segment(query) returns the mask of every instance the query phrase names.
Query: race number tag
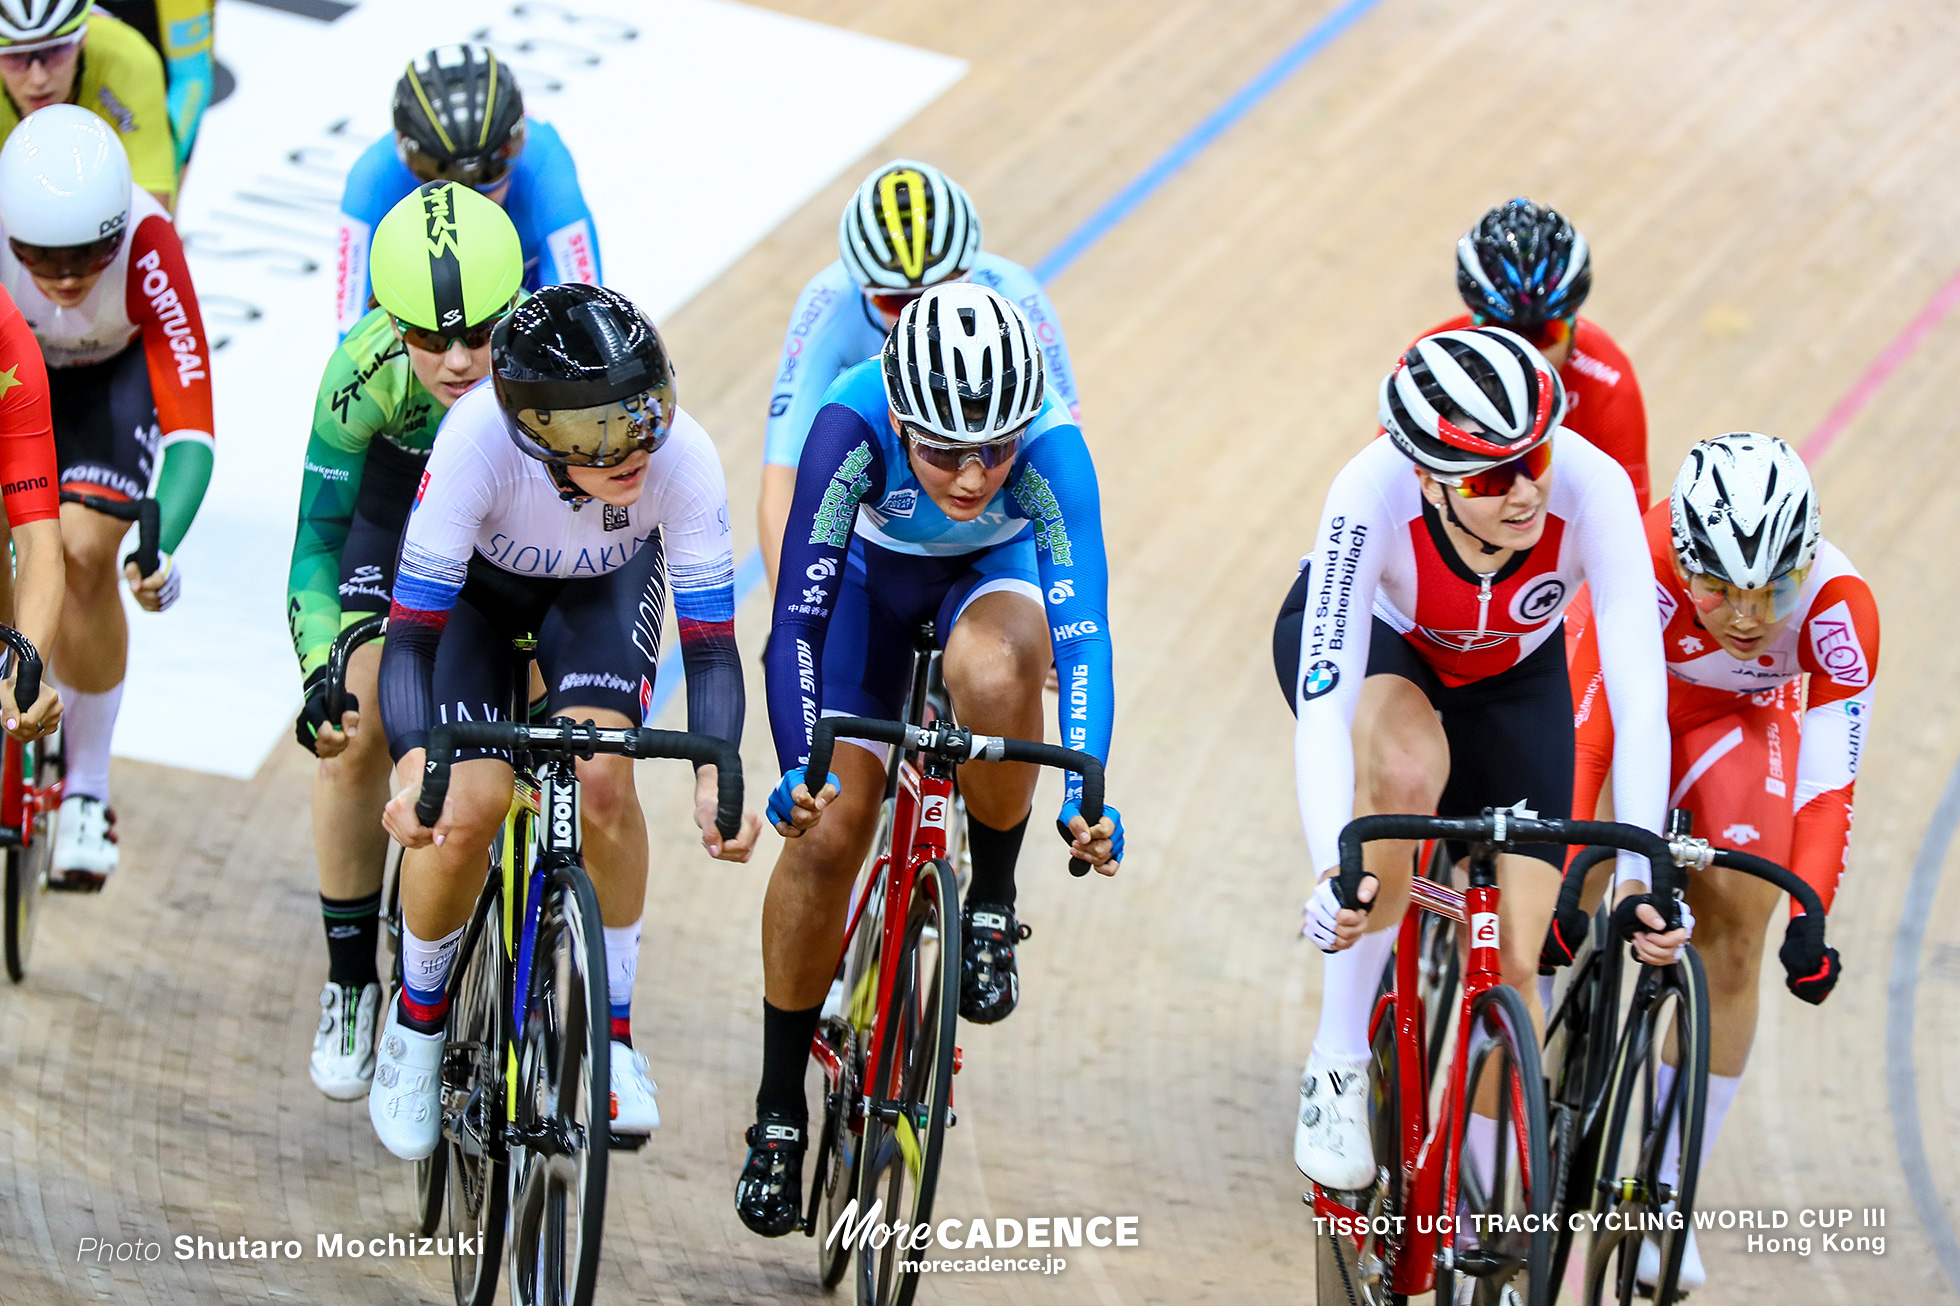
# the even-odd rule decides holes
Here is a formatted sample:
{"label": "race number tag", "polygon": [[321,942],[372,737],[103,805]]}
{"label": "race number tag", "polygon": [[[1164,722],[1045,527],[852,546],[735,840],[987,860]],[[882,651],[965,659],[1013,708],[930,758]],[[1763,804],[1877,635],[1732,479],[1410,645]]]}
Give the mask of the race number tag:
{"label": "race number tag", "polygon": [[1498,914],[1486,912],[1473,914],[1471,921],[1471,942],[1473,947],[1488,947],[1495,948],[1498,944]]}

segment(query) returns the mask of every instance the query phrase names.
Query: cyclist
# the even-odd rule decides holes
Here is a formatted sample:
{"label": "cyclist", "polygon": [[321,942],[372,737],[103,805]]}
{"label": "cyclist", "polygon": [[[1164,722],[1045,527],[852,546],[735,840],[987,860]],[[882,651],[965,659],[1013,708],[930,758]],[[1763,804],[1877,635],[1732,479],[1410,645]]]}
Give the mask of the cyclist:
{"label": "cyclist", "polygon": [[1443,322],[1424,334],[1484,325],[1502,326],[1530,340],[1559,372],[1567,397],[1567,426],[1620,463],[1630,477],[1639,506],[1644,511],[1650,496],[1645,405],[1632,366],[1619,346],[1596,322],[1578,315],[1591,287],[1590,247],[1582,234],[1557,212],[1520,197],[1492,209],[1457,242],[1457,286],[1469,313]]}
{"label": "cyclist", "polygon": [[771,398],[758,507],[759,542],[773,591],[802,448],[831,385],[844,371],[879,353],[901,309],[931,285],[970,278],[1015,302],[1035,331],[1044,360],[1047,387],[1079,425],[1080,411],[1072,368],[1055,308],[1030,271],[981,247],[981,226],[968,193],[937,167],[898,158],[874,170],[860,185],[840,218],[839,258],[807,283],[792,313]]}
{"label": "cyclist", "polygon": [[211,104],[214,81],[213,24],[214,0],[95,0],[96,11],[109,13],[139,33],[162,58],[166,78],[168,109],[176,148],[176,164],[180,179],[194,145],[203,112]]}
{"label": "cyclist", "polygon": [[[54,105],[31,114],[0,147],[0,282],[18,304],[46,356],[61,488],[121,502],[151,495],[161,505],[161,565],[146,578],[127,560],[121,568],[140,606],[155,613],[172,605],[182,589],[182,569],[173,556],[197,514],[214,466],[210,355],[196,297],[178,238],[165,212],[146,191],[134,185],[120,140],[101,119],[74,105]],[[119,860],[109,788],[109,756],[127,663],[128,625],[117,591],[117,554],[128,523],[74,503],[61,509],[67,597],[51,663],[64,688],[66,777],[50,882],[60,887],[99,891]]]}
{"label": "cyclist", "polygon": [[570,154],[551,125],[525,116],[521,92],[510,70],[489,50],[466,44],[434,48],[409,64],[395,87],[393,133],[369,146],[349,173],[341,205],[337,274],[338,323],[344,337],[369,310],[369,242],[375,223],[420,183],[445,179],[471,186],[505,208],[520,235],[525,261],[525,288],[572,283],[599,285],[602,279],[596,232]]}
{"label": "cyclist", "polygon": [[436,430],[448,409],[489,372],[490,332],[520,294],[522,258],[518,237],[503,209],[466,187],[440,181],[424,185],[395,206],[376,228],[373,256],[374,308],[333,353],[320,384],[304,467],[287,609],[305,686],[305,704],[296,726],[299,742],[322,758],[313,786],[314,833],[330,968],[311,1057],[312,1080],[328,1097],[348,1101],[368,1092],[380,998],[375,952],[386,836],[379,818],[389,796],[390,760],[375,710],[381,647],[370,643],[352,655],[345,679],[354,704],[338,721],[328,720],[326,663],[332,642],[346,625],[389,608],[398,546]]}
{"label": "cyclist", "polygon": [[[32,333],[11,299],[0,289],[0,394],[0,489],[13,552],[13,568],[0,572],[0,593],[5,595],[0,614],[44,654],[53,648],[62,605],[64,584],[55,455],[45,366]],[[59,725],[63,707],[50,677],[43,677],[39,697],[23,711],[14,696],[14,677],[0,681],[0,727],[24,742],[40,738]]]}
{"label": "cyclist", "polygon": [[174,209],[179,173],[162,60],[137,31],[105,12],[91,10],[90,0],[0,0],[0,121],[0,137],[11,132],[26,117],[50,105],[75,104],[99,117],[120,135],[134,179],[167,211]]}
{"label": "cyclist", "polygon": [[[735,1201],[743,1223],[765,1237],[788,1233],[798,1216],[807,1122],[804,1081],[808,1055],[842,942],[851,885],[871,843],[881,802],[886,752],[871,743],[837,749],[834,775],[804,782],[812,724],[824,713],[896,718],[903,710],[914,631],[931,619],[944,651],[944,677],[960,722],[981,734],[1040,738],[1043,681],[1052,661],[1061,667],[1063,743],[1106,759],[1113,719],[1107,577],[1095,471],[1079,429],[1045,381],[1036,329],[1012,302],[986,286],[934,286],[905,307],[880,356],[852,367],[828,391],[800,466],[782,562],[796,583],[779,588],[765,661],[772,732],[784,774],[768,805],[775,827],[790,838],[774,869],[764,908],[764,1054],[756,1117]],[[1003,1020],[1018,1002],[1014,866],[1030,813],[1036,769],[1016,763],[973,764],[960,769],[973,871],[964,916],[960,1014],[980,1024]],[[1123,825],[1114,807],[1092,828],[1079,815],[1080,780],[1071,776],[1058,823],[1075,854],[1113,875],[1123,854]]]}
{"label": "cyclist", "polygon": [[[482,884],[488,849],[508,810],[514,783],[507,755],[460,751],[443,814],[430,830],[414,814],[429,731],[443,721],[501,719],[508,701],[514,636],[535,633],[552,712],[615,727],[639,726],[652,697],[667,577],[671,572],[687,682],[689,729],[740,740],[745,695],[733,631],[733,565],[722,467],[707,433],[675,403],[669,357],[653,325],[616,291],[580,285],[547,287],[500,321],[492,337],[492,379],[456,401],[443,421],[406,526],[381,668],[380,707],[401,790],[386,808],[386,827],[403,845],[403,990],[382,1031],[368,1107],[378,1136],[396,1156],[416,1160],[432,1152],[440,1132],[438,1101],[447,973]],[[646,1058],[631,1047],[630,1012],[648,860],[646,827],[627,758],[601,756],[579,763],[584,854],[603,915],[612,1020],[612,1129],[623,1134],[650,1132],[659,1122]],[[737,839],[724,840],[714,826],[716,767],[697,769],[696,815],[708,853],[724,860],[746,861],[761,825],[752,813]]]}
{"label": "cyclist", "polygon": [[[1819,505],[1804,461],[1788,444],[1765,435],[1736,431],[1691,448],[1667,501],[1650,508],[1644,521],[1668,667],[1668,723],[1672,738],[1671,805],[1692,812],[1698,836],[1788,866],[1814,887],[1828,911],[1848,856],[1855,781],[1873,707],[1880,637],[1878,612],[1869,587],[1841,551],[1821,536]],[[1697,921],[1696,945],[1707,968],[1710,1003],[1710,1072],[1702,1150],[1704,1165],[1737,1092],[1757,1023],[1762,945],[1780,891],[1762,881],[1718,867],[1695,872],[1687,895]],[[1600,638],[1581,595],[1572,614],[1578,637],[1572,684],[1578,733],[1574,813],[1590,816],[1612,756],[1616,713],[1601,711]],[[1824,946],[1822,922],[1784,944],[1785,957],[1800,959],[1803,978],[1786,982],[1797,997],[1821,1004],[1839,978],[1838,953]],[[1682,1288],[1700,1287],[1706,1277],[1691,1232],[1682,1270]],[[1661,1178],[1671,1183],[1678,1175],[1679,1138],[1670,1138]],[[1643,1276],[1658,1280],[1658,1251],[1643,1250]],[[1663,1067],[1660,1092],[1671,1088],[1672,1067]]]}
{"label": "cyclist", "polygon": [[[1319,882],[1306,906],[1304,931],[1328,952],[1317,1036],[1302,1081],[1294,1158],[1304,1173],[1332,1189],[1364,1189],[1376,1173],[1367,1121],[1369,1013],[1408,893],[1413,845],[1371,843],[1359,896],[1373,913],[1340,907],[1334,888],[1339,830],[1353,815],[1386,812],[1468,815],[1520,804],[1538,814],[1570,811],[1572,740],[1561,613],[1582,580],[1593,583],[1607,636],[1606,676],[1623,729],[1613,762],[1620,819],[1658,830],[1664,810],[1665,749],[1658,722],[1664,695],[1658,625],[1636,551],[1638,519],[1624,471],[1584,440],[1559,438],[1565,398],[1556,371],[1525,339],[1505,329],[1447,330],[1415,343],[1380,385],[1377,408],[1385,432],[1345,466],[1329,490],[1315,543],[1282,609],[1274,640],[1277,667],[1298,716],[1295,750],[1301,816]],[[1534,983],[1539,946],[1555,902],[1564,848],[1527,844],[1500,858],[1502,973],[1542,1021]],[[1660,933],[1643,861],[1624,856],[1617,873],[1622,907],[1652,929],[1635,946],[1669,956],[1686,932]],[[1487,1175],[1496,1122],[1481,1115],[1470,1140]]]}

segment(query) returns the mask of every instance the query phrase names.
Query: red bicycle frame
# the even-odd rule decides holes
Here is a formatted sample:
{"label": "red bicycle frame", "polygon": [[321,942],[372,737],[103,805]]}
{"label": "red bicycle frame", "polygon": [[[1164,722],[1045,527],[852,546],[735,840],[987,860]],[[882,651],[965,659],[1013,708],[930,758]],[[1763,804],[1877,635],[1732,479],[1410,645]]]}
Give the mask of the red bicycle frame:
{"label": "red bicycle frame", "polygon": [[[869,1069],[862,1096],[871,1096],[871,1085],[880,1083],[887,1032],[886,1016],[899,969],[896,963],[904,943],[908,906],[917,874],[928,862],[945,856],[948,814],[953,800],[953,778],[922,773],[908,760],[899,761],[889,848],[874,862],[850,915],[839,955],[840,972],[858,929],[882,883],[883,903],[875,1013],[865,1064]],[[845,1071],[838,1053],[820,1032],[812,1041],[813,1053],[828,1081],[835,1084]],[[861,1118],[862,1099],[851,1106],[854,1123]],[[953,1072],[960,1068],[957,1048]]]}
{"label": "red bicycle frame", "polygon": [[[1370,1044],[1392,1012],[1397,1053],[1398,1153],[1402,1198],[1397,1211],[1381,1210],[1385,1195],[1366,1214],[1349,1208],[1316,1183],[1312,1197],[1316,1215],[1346,1222],[1361,1255],[1379,1255],[1393,1264],[1392,1291],[1410,1296],[1433,1290],[1443,1237],[1454,1238],[1459,1173],[1448,1161],[1462,1152],[1462,1103],[1468,1070],[1473,1007],[1478,996],[1502,982],[1498,948],[1500,892],[1494,883],[1460,891],[1417,875],[1412,877],[1410,904],[1399,927],[1393,989],[1378,1000],[1370,1024]],[[1421,915],[1424,911],[1470,926],[1469,954],[1457,1012],[1457,1037],[1439,1113],[1444,1129],[1433,1131],[1429,1115],[1426,1014],[1418,997]],[[1399,1227],[1391,1219],[1385,1232],[1355,1221],[1382,1215],[1404,1217]]]}
{"label": "red bicycle frame", "polygon": [[63,782],[59,780],[50,785],[40,786],[28,783],[24,773],[24,745],[8,736],[0,755],[0,846],[21,846],[27,844],[33,823],[40,814],[58,807],[62,798]]}

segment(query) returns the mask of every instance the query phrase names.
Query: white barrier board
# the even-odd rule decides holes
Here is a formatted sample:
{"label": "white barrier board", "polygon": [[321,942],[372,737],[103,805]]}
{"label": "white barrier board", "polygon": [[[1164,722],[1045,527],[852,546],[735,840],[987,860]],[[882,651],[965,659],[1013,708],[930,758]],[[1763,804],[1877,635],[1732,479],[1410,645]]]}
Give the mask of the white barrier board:
{"label": "white barrier board", "polygon": [[[247,778],[290,726],[300,687],[283,611],[301,467],[320,372],[335,341],[333,295],[336,214],[346,172],[360,152],[389,129],[392,88],[407,59],[424,49],[466,39],[491,44],[518,74],[529,114],[554,124],[573,153],[597,226],[606,279],[659,321],[712,281],[780,222],[964,74],[959,60],[721,0],[574,0],[475,6],[419,0],[370,0],[327,22],[236,0],[219,0],[217,57],[238,78],[235,93],[206,114],[178,217],[214,349],[217,467],[201,513],[178,555],[186,571],[182,600],[160,616],[130,608],[131,665],[114,752],[125,757]],[[293,3],[281,6],[330,14],[337,5]]]}

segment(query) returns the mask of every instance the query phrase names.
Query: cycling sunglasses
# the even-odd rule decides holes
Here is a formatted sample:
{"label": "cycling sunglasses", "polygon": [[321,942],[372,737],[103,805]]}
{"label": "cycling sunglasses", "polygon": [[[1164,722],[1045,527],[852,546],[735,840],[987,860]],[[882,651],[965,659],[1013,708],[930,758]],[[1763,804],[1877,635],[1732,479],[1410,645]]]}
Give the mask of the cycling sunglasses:
{"label": "cycling sunglasses", "polygon": [[867,289],[864,293],[876,310],[883,314],[894,318],[901,314],[905,308],[918,299],[929,287],[922,286],[902,290],[878,291]]}
{"label": "cycling sunglasses", "polygon": [[1480,471],[1455,477],[1433,474],[1437,481],[1453,489],[1459,496],[1467,498],[1496,497],[1508,494],[1519,475],[1536,482],[1549,471],[1552,463],[1552,444],[1549,438],[1519,457]]}
{"label": "cycling sunglasses", "polygon": [[496,325],[506,316],[507,310],[459,332],[425,329],[391,316],[397,331],[404,342],[420,350],[432,353],[446,353],[455,342],[461,342],[466,349],[473,351],[488,347]]}
{"label": "cycling sunglasses", "polygon": [[1753,590],[1737,587],[1715,577],[1703,574],[1694,575],[1688,590],[1691,602],[1699,614],[1707,616],[1726,604],[1740,614],[1745,608],[1757,608],[1767,597],[1771,622],[1784,620],[1794,612],[1810,571],[1807,567],[1789,573],[1772,581],[1770,585]]}
{"label": "cycling sunglasses", "polygon": [[124,232],[119,232],[86,244],[51,247],[34,245],[10,238],[9,245],[14,256],[33,276],[48,280],[75,279],[102,272],[115,261],[122,247]]}
{"label": "cycling sunglasses", "polygon": [[1480,327],[1487,326],[1510,331],[1522,337],[1541,350],[1563,343],[1572,337],[1575,329],[1576,315],[1552,318],[1534,328],[1526,328],[1516,324],[1494,320],[1479,314],[1473,314],[1473,324]]}
{"label": "cycling sunglasses", "polygon": [[524,147],[526,133],[521,122],[508,141],[496,150],[488,154],[453,160],[439,159],[423,151],[407,138],[397,136],[398,156],[420,183],[447,181],[469,186],[481,193],[492,191],[505,182]]}
{"label": "cycling sunglasses", "polygon": [[10,73],[21,74],[28,72],[36,62],[48,67],[57,66],[75,57],[84,43],[87,30],[85,26],[67,37],[26,50],[12,49],[0,53],[0,68]]}
{"label": "cycling sunglasses", "polygon": [[943,441],[908,424],[901,424],[901,428],[911,448],[923,462],[943,472],[958,473],[970,459],[977,461],[983,469],[991,470],[1012,460],[1017,454],[1027,428],[1023,427],[1002,437],[983,443],[955,443]]}

